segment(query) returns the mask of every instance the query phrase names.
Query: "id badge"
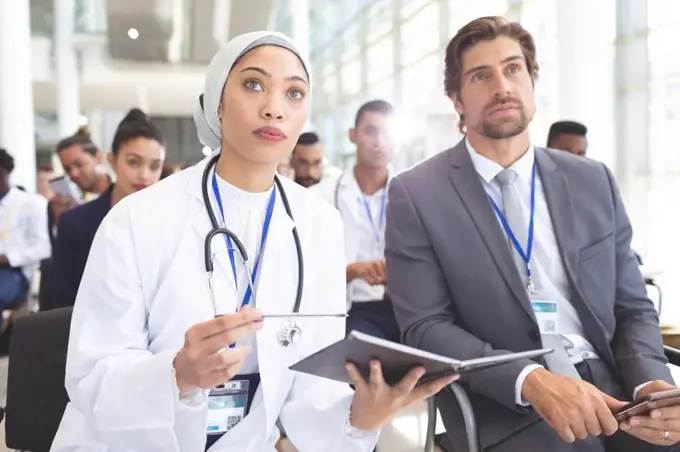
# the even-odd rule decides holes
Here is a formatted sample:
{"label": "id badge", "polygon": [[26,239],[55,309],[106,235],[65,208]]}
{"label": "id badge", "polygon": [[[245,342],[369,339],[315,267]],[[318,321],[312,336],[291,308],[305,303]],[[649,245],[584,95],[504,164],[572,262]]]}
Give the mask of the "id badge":
{"label": "id badge", "polygon": [[207,435],[214,435],[227,433],[241,421],[247,414],[250,381],[246,380],[230,380],[223,385],[210,391],[208,401],[207,430]]}
{"label": "id badge", "polygon": [[531,305],[537,321],[541,334],[558,334],[559,330],[558,317],[558,306],[556,302],[548,301],[532,300]]}

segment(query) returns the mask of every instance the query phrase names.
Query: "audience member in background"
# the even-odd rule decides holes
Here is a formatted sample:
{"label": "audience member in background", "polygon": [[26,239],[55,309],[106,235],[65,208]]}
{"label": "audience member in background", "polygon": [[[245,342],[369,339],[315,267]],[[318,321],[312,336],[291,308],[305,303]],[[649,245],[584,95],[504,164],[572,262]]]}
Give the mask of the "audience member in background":
{"label": "audience member in background", "polygon": [[291,166],[290,163],[290,159],[287,159],[287,160],[280,162],[277,167],[277,173],[282,176],[292,180],[295,178],[295,172]]}
{"label": "audience member in background", "polygon": [[26,301],[34,267],[43,259],[49,257],[51,250],[47,227],[47,201],[41,196],[10,187],[10,175],[14,168],[14,158],[4,149],[0,148],[0,309],[4,309],[17,301]]}
{"label": "audience member in background", "polygon": [[50,164],[41,164],[38,169],[37,176],[37,185],[38,193],[42,195],[45,199],[50,200],[54,197],[54,193],[51,187],[49,182],[54,176],[54,167]]}
{"label": "audience member in background", "polygon": [[388,184],[393,175],[390,166],[390,160],[395,148],[395,141],[390,124],[394,109],[389,103],[381,100],[375,100],[362,105],[357,113],[354,127],[349,132],[350,141],[356,146],[356,164],[353,169],[333,178],[328,178],[312,188],[340,211],[344,224],[347,265],[346,270],[348,302],[351,306],[347,323],[347,332],[355,330],[393,341],[399,341],[399,331],[385,287],[384,234]]}
{"label": "audience member in background", "polygon": [[110,164],[117,176],[116,182],[96,200],[63,213],[60,221],[59,232],[54,246],[52,270],[44,298],[41,302],[41,309],[45,310],[74,305],[75,300],[92,242],[99,225],[112,206],[128,195],[141,190],[159,181],[165,157],[165,151],[160,131],[140,109],[132,109],[119,125],[113,140],[112,151],[108,156]]}
{"label": "audience member in background", "polygon": [[50,201],[50,219],[53,226],[57,225],[62,212],[85,202],[93,200],[107,191],[112,182],[110,177],[103,168],[103,154],[92,141],[87,127],[81,127],[75,134],[60,141],[57,145],[57,152],[64,170],[71,180],[79,187],[83,194],[82,199],[77,200],[70,197],[65,197],[58,194]]}
{"label": "audience member in background", "polygon": [[161,174],[161,180],[166,178],[173,174],[174,174],[181,171],[187,167],[187,165],[185,164],[179,163],[181,164],[164,165]]}
{"label": "audience member in background", "polygon": [[578,156],[585,156],[588,148],[587,133],[587,128],[582,124],[572,121],[558,121],[553,124],[549,131],[547,143],[548,148],[567,151]]}
{"label": "audience member in background", "polygon": [[324,152],[322,144],[317,134],[313,132],[306,132],[301,134],[291,155],[290,164],[294,172],[294,178],[295,182],[307,188],[318,183],[321,179],[323,167]]}

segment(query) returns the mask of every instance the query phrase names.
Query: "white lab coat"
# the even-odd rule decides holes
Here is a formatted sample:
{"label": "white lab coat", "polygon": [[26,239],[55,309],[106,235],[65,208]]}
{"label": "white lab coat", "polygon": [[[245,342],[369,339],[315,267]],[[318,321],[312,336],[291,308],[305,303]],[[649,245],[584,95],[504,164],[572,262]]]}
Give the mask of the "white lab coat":
{"label": "white lab coat", "polygon": [[[378,245],[379,250],[370,251],[369,248],[375,247],[375,232],[363,204],[363,195],[353,173],[353,168],[335,177],[325,178],[319,183],[310,187],[310,190],[338,209],[342,217],[345,240],[345,253],[346,265],[363,261],[370,261],[384,258],[384,229],[380,237],[381,241]],[[384,285],[372,286],[362,280],[356,280],[347,284],[347,310],[351,307],[352,302],[360,298],[364,301],[382,300],[384,296]],[[388,183],[396,174],[391,166],[388,171]]]}
{"label": "white lab coat", "polygon": [[[204,239],[211,227],[201,196],[201,177],[208,159],[118,203],[111,211],[97,231],[75,304],[66,370],[66,386],[70,399],[51,451],[86,451],[201,452],[206,442],[206,392],[190,403],[179,399],[173,371],[173,359],[183,344],[185,331],[194,324],[213,318],[214,312],[204,264]],[[344,337],[345,321],[341,318],[314,318],[298,320],[303,332],[301,343],[283,349],[276,337],[283,319],[266,320],[256,339],[264,407],[259,418],[248,416],[209,450],[219,452],[271,452],[278,437],[277,418],[300,452],[368,452],[375,446],[377,434],[360,437],[345,432],[353,393],[348,385],[292,371],[287,368],[304,357]],[[282,178],[302,243],[305,274],[301,312],[334,313],[345,312],[345,268],[341,220],[334,210],[291,181]],[[297,268],[291,222],[278,196],[256,290],[258,307],[265,313],[285,313],[293,310],[297,284]],[[228,253],[216,253],[214,278],[221,307],[229,303],[235,312],[238,305],[234,288]],[[223,236],[213,241],[213,252],[224,246]]]}

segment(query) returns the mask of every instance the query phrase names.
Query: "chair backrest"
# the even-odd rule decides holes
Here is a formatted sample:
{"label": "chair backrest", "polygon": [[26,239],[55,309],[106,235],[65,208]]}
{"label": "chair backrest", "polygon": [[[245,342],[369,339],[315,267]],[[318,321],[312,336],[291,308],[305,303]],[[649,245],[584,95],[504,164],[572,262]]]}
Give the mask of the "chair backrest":
{"label": "chair backrest", "polygon": [[12,449],[38,452],[49,451],[68,401],[68,397],[65,387],[65,368],[72,309],[71,307],[32,314],[19,319],[14,325],[10,346],[7,388],[6,422],[6,446]]}

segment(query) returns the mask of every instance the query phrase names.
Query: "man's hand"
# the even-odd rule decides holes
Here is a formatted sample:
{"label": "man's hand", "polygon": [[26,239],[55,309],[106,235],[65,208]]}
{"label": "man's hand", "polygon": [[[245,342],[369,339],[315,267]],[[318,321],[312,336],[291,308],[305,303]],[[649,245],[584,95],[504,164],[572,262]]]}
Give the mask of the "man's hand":
{"label": "man's hand", "polygon": [[384,379],[380,362],[372,360],[369,381],[365,380],[353,364],[347,364],[348,373],[355,387],[355,391],[350,414],[350,424],[355,428],[366,431],[377,431],[403,409],[411,405],[434,395],[458,379],[458,376],[443,377],[416,387],[421,377],[426,373],[424,368],[414,368],[398,383],[393,386],[388,385]]}
{"label": "man's hand", "polygon": [[612,413],[616,409],[625,406],[626,402],[621,402],[603,393],[589,383],[550,373],[544,369],[536,369],[527,376],[522,387],[522,397],[529,402],[534,409],[558,434],[565,442],[570,443],[585,439],[589,436],[612,435],[617,432],[619,426]]}
{"label": "man's hand", "polygon": [[78,202],[69,196],[64,196],[57,193],[49,202],[49,208],[57,224],[59,217],[63,212],[79,205]]}
{"label": "man's hand", "polygon": [[174,365],[177,383],[181,393],[197,388],[204,389],[210,389],[231,379],[236,375],[242,366],[244,358],[250,353],[251,349],[248,345],[225,349],[230,345],[235,343],[249,336],[262,328],[261,313],[257,310],[246,307],[235,314],[221,316],[193,326],[186,332],[184,345],[175,358]]}
{"label": "man's hand", "polygon": [[348,265],[347,278],[348,282],[358,278],[358,279],[362,279],[372,285],[380,285],[385,284],[386,281],[385,260],[376,260],[378,261],[364,262],[359,262]]}
{"label": "man's hand", "polygon": [[[676,444],[680,442],[680,406],[673,406],[652,410],[647,416],[635,416],[621,423],[621,429],[629,434],[649,443],[658,445],[669,446]],[[671,385],[664,381],[655,381],[648,384],[639,390],[637,397],[642,398],[654,393],[668,390],[677,389],[677,387]]]}

